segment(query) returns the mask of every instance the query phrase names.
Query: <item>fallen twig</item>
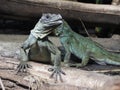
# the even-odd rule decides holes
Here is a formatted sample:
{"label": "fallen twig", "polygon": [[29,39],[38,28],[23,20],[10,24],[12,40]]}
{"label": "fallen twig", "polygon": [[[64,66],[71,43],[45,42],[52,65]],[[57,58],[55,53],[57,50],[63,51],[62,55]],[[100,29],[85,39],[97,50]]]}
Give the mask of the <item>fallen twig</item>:
{"label": "fallen twig", "polygon": [[0,83],[2,90],[5,90],[5,88],[2,82],[1,77],[0,79]]}
{"label": "fallen twig", "polygon": [[91,72],[101,73],[114,72],[120,72],[120,69],[115,69],[111,70],[99,70],[93,71]]}

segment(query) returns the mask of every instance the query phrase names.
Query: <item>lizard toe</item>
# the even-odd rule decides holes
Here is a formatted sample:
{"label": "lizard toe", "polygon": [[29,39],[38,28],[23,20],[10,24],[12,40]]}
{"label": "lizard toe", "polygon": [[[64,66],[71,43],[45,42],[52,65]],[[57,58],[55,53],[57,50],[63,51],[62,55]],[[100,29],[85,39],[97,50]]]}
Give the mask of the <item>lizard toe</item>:
{"label": "lizard toe", "polygon": [[65,72],[64,73],[61,69],[55,68],[49,68],[49,71],[52,71],[52,75],[51,73],[50,78],[53,78],[54,76],[55,82],[56,83],[58,82],[58,78],[59,76],[59,80],[62,82],[63,82],[62,75],[60,74],[66,75]]}

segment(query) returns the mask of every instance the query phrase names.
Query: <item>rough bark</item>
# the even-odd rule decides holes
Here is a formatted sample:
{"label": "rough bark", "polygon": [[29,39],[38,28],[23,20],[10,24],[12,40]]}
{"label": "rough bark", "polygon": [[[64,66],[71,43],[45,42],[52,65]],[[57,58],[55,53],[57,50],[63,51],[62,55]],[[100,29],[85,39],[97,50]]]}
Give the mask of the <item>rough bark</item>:
{"label": "rough bark", "polygon": [[39,18],[42,13],[59,13],[65,18],[79,19],[80,18],[85,21],[89,22],[98,23],[102,23],[113,24],[120,25],[120,10],[119,6],[107,5],[103,5],[89,4],[74,2],[70,1],[66,1],[48,0],[1,0],[0,3],[0,12],[1,12],[0,16],[2,17],[11,18],[27,20],[32,20],[36,18]]}

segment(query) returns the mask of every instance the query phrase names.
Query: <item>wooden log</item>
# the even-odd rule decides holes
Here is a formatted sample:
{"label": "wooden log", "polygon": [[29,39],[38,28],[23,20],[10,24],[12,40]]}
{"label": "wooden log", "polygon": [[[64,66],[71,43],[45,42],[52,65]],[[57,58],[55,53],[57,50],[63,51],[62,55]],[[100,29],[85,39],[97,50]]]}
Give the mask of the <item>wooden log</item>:
{"label": "wooden log", "polygon": [[80,18],[84,21],[96,23],[104,23],[111,24],[120,25],[120,10],[119,6],[108,5],[104,5],[88,4],[76,2],[69,1],[65,1],[49,0],[1,0],[0,3],[0,16],[3,18],[11,18],[27,20],[32,20],[40,17],[42,13],[59,13],[65,18],[79,19]]}
{"label": "wooden log", "polygon": [[[30,69],[30,73],[31,75],[39,78],[40,80],[41,85],[39,90],[98,90],[109,90],[113,87],[114,88],[119,88],[120,84],[120,76],[116,77],[110,76],[105,75],[96,73],[91,71],[86,71],[79,69],[72,68],[68,68],[62,67],[62,70],[65,71],[66,75],[64,76],[63,77],[64,81],[63,83],[59,82],[58,83],[54,83],[54,79],[49,78],[49,77],[51,74],[51,72],[48,72],[48,68],[52,66],[49,65],[41,64],[40,63],[30,62],[30,63],[33,67],[34,68]],[[20,87],[22,87],[22,89],[12,89],[13,90],[25,90],[29,88],[30,82],[27,82],[31,79],[26,79],[27,75],[26,77],[18,75],[15,74],[15,69],[18,64],[19,63],[17,59],[14,58],[16,58],[16,54],[15,54],[18,49],[22,43],[27,37],[25,36],[14,36],[16,35],[10,36],[8,35],[4,37],[4,35],[0,35],[0,72],[0,78],[3,80],[1,81],[6,80],[10,81],[14,83]],[[103,43],[108,47],[105,43],[109,42],[113,42],[113,43],[117,42],[119,42],[115,40],[119,40],[119,36],[116,36],[109,40],[105,39],[104,40],[106,41],[104,41],[97,39],[96,40],[102,43]],[[58,38],[50,37],[50,40],[55,42],[54,43],[58,46],[60,46],[59,40]],[[5,90],[7,86],[3,81],[3,85],[5,86]],[[111,47],[116,47],[116,45],[111,45],[113,46]],[[107,88],[112,87],[109,89]],[[117,43],[119,47],[119,45],[118,43]],[[7,89],[10,90],[12,90],[11,89]],[[11,87],[10,84],[9,86]],[[36,86],[36,83],[35,84]]]}
{"label": "wooden log", "polygon": [[112,0],[112,5],[119,5],[120,4],[120,0]]}
{"label": "wooden log", "polygon": [[[108,76],[101,74],[96,73],[73,68],[67,68],[63,67],[62,69],[65,71],[66,75],[67,76],[62,76],[63,78],[63,82],[60,82],[54,83],[54,79],[49,78],[49,77],[51,74],[52,73],[48,72],[48,68],[51,67],[51,66],[38,63],[32,62],[30,62],[33,68],[31,69],[30,70],[30,75],[35,76],[33,77],[38,77],[41,84],[39,88],[41,89],[39,90],[79,90],[77,89],[82,90],[105,90],[99,88],[103,88],[106,83],[110,83],[113,87],[116,87],[115,81],[116,83],[117,81],[117,85],[119,85],[120,83],[120,77],[116,77]],[[16,59],[12,58],[10,58],[0,57],[0,77],[4,80],[9,80],[15,82],[16,82],[17,85],[23,86],[27,89],[29,87],[30,83],[29,83],[31,79],[26,79],[24,76],[16,75],[14,70],[18,64],[18,61]],[[7,86],[5,85],[4,85],[5,87]],[[119,86],[116,86],[118,87],[119,89]],[[106,85],[105,87],[107,87]]]}

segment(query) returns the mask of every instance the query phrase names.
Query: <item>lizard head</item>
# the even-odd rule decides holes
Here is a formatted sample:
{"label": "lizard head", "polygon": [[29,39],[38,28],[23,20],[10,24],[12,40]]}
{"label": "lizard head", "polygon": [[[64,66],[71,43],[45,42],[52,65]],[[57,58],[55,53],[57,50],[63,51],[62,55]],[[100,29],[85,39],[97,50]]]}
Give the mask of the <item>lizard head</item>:
{"label": "lizard head", "polygon": [[[33,32],[35,31],[36,29],[37,33],[39,33],[39,37],[42,38],[43,38],[53,31],[53,30],[63,23],[62,18],[63,17],[59,14],[55,14],[45,13],[47,14],[43,14],[41,18],[40,18],[38,22],[35,26]],[[35,32],[35,34],[33,33],[35,35],[33,36],[37,36]]]}
{"label": "lizard head", "polygon": [[61,24],[62,24],[62,16],[59,14],[54,14],[46,13],[48,14],[43,14],[40,20],[40,21],[43,25],[45,28],[50,28],[55,27],[55,28]]}

